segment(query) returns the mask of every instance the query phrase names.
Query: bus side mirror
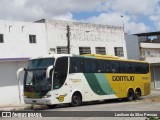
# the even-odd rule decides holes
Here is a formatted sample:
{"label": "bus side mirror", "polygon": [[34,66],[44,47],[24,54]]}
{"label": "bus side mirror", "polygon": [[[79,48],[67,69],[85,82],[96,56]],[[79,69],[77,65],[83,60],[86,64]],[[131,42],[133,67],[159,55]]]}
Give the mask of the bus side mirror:
{"label": "bus side mirror", "polygon": [[48,79],[50,77],[50,73],[51,69],[55,68],[52,66],[54,65],[52,65],[48,67],[46,71],[46,78]]}
{"label": "bus side mirror", "polygon": [[27,70],[25,68],[21,68],[17,70],[17,79],[18,81],[19,77],[20,72],[25,71]]}

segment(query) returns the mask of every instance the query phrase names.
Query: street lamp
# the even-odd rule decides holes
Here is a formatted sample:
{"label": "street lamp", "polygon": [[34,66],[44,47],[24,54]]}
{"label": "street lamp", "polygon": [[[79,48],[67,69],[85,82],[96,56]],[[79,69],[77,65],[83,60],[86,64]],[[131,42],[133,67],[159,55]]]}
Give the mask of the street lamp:
{"label": "street lamp", "polygon": [[121,15],[122,21],[123,31],[125,34],[124,26],[123,15]]}

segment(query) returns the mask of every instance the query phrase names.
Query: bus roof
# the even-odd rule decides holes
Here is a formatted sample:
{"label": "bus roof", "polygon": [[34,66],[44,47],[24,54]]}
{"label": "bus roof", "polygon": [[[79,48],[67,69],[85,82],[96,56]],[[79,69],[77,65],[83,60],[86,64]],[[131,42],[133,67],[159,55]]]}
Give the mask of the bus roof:
{"label": "bus roof", "polygon": [[48,54],[50,55],[41,56],[32,58],[29,60],[35,59],[50,58],[66,57],[76,57],[89,58],[104,59],[112,60],[127,61],[134,62],[138,62],[149,63],[147,61],[143,61],[130,59],[126,59],[111,55],[107,55],[95,54],[85,54],[81,55],[71,54]]}
{"label": "bus roof", "polygon": [[71,54],[49,54],[47,55],[36,57],[31,58],[30,60],[35,59],[50,58],[54,58],[63,57],[67,56],[65,57],[70,57],[74,55]]}
{"label": "bus roof", "polygon": [[117,56],[108,55],[94,54],[85,54],[81,56],[83,56],[87,57],[85,56],[92,57],[93,57],[97,59],[102,59],[115,60],[123,61],[127,61],[130,62],[128,61],[133,62],[138,62],[149,63],[147,61],[137,60],[129,59],[121,58]]}

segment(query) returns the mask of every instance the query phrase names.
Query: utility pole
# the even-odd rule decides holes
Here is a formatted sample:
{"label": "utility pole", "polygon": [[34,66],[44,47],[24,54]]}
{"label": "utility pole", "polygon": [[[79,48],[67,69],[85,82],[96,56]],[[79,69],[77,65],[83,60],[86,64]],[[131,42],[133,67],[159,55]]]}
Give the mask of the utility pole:
{"label": "utility pole", "polygon": [[67,39],[67,44],[68,54],[70,54],[70,35],[71,35],[70,31],[70,27],[68,25],[67,27],[67,35],[66,33]]}

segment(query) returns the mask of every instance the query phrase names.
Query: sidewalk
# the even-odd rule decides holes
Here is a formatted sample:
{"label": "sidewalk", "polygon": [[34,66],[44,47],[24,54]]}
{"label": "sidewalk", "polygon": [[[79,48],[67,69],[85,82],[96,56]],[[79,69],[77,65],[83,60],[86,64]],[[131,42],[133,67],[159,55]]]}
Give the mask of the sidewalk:
{"label": "sidewalk", "polygon": [[32,105],[28,104],[17,104],[15,105],[8,105],[0,106],[0,111],[19,111],[24,110],[27,109],[25,110],[32,108]]}
{"label": "sidewalk", "polygon": [[[14,105],[8,105],[0,106],[0,111],[17,111],[26,110],[30,110],[34,108],[40,108],[43,106],[39,105],[34,105],[34,106],[30,104],[18,104]],[[148,98],[156,96],[160,96],[160,89],[156,89],[158,90],[152,90],[150,95],[144,97],[150,97]],[[43,107],[44,109],[44,106]]]}
{"label": "sidewalk", "polygon": [[160,89],[153,89],[155,90],[151,90],[151,94],[148,96],[160,96]]}

